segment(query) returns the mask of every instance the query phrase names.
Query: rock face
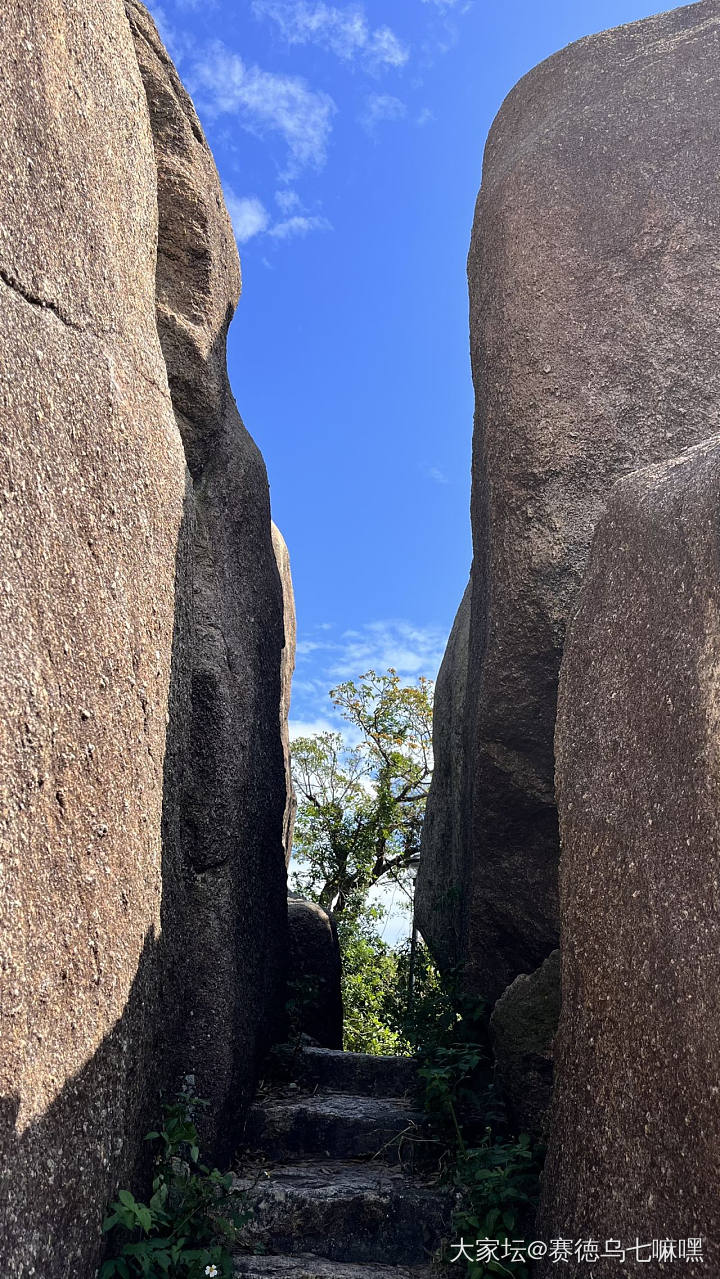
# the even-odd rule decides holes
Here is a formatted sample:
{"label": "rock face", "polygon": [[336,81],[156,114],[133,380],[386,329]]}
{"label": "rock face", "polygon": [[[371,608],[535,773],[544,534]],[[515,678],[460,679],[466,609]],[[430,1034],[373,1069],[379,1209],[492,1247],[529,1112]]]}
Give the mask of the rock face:
{"label": "rock face", "polygon": [[204,1136],[220,1154],[229,1154],[239,1108],[249,1099],[255,1063],[272,1035],[267,1010],[280,1006],[285,957],[285,877],[282,841],[285,783],[279,725],[281,655],[283,647],[283,594],[272,542],[267,479],[263,459],[239,417],[226,374],[225,338],[241,287],[237,251],[217,172],[192,105],[143,5],[125,0],[145,91],[156,157],[158,205],[157,322],[177,424],[184,446],[193,489],[193,580],[189,654],[178,664],[187,677],[179,832],[180,851],[187,871],[184,999],[188,1051],[199,1094],[211,1100],[214,1119]]}
{"label": "rock face", "polygon": [[3,199],[0,214],[0,414],[2,421],[0,582],[0,816],[2,992],[0,1002],[0,1271],[88,1279],[95,1273],[103,1208],[117,1186],[131,1184],[143,1158],[141,1136],[157,1118],[158,1094],[193,1069],[199,1094],[212,1100],[209,1149],[222,1154],[217,1128],[230,1138],[280,995],[285,955],[284,772],[279,726],[282,594],[272,549],[267,483],[261,458],[238,418],[225,373],[224,338],[240,287],[237,256],[212,159],[193,110],[143,8],[132,2],[18,0],[4,16],[0,104]]}
{"label": "rock face", "polygon": [[288,977],[290,994],[296,1006],[297,1029],[313,1038],[320,1047],[338,1049],[342,1047],[343,1029],[343,1011],[341,991],[341,960],[337,931],[334,921],[319,905],[295,896],[288,896],[288,922],[289,936],[288,959]]}
{"label": "rock face", "polygon": [[560,1012],[560,952],[556,949],[533,974],[518,976],[495,1005],[490,1021],[495,1061],[495,1086],[506,1104],[509,1118],[516,1134],[527,1133],[535,1139],[547,1140],[549,1111],[553,1090],[553,1044]]}
{"label": "rock face", "polygon": [[471,873],[467,861],[469,842],[463,835],[464,747],[470,623],[471,587],[469,583],[457,614],[436,682],[433,723],[433,744],[434,768],[422,832],[421,855],[415,884],[414,903],[416,923],[425,939],[430,941],[436,960],[445,971],[452,971],[463,962],[467,935],[466,888]]}
{"label": "rock face", "polygon": [[[470,988],[493,1001],[519,972],[534,970],[557,944],[557,825],[553,791],[553,738],[557,677],[567,621],[574,607],[594,527],[616,478],[707,438],[719,425],[720,364],[717,316],[720,258],[716,228],[720,87],[720,16],[716,3],[701,3],[580,41],[531,71],[505,101],[489,135],[468,263],[472,359],[476,399],[472,505],[473,559],[463,785],[460,799],[447,800],[436,786],[431,808],[462,815],[461,833],[450,838],[441,819],[442,842],[425,846],[425,879],[447,883],[451,866],[467,867],[460,882],[450,886],[464,902],[466,979]],[[420,927],[442,956],[446,925],[425,909]],[[446,697],[438,699],[438,718],[453,718]],[[455,850],[461,838],[469,840],[464,857]],[[438,768],[450,776],[441,749]]]}
{"label": "rock face", "polygon": [[[266,1275],[290,1274],[311,1279],[430,1279],[436,1268],[428,1262],[450,1224],[451,1194],[423,1176],[421,1154],[427,1147],[426,1115],[416,1111],[402,1094],[417,1081],[417,1062],[409,1058],[390,1058],[306,1048],[298,1054],[299,1078],[292,1087],[266,1091],[251,1107],[246,1126],[241,1179],[235,1184],[246,1195],[253,1212],[244,1230],[235,1259],[235,1273],[257,1279]],[[264,1257],[255,1254],[269,1251],[279,1255]]]}
{"label": "rock face", "polygon": [[[718,1098],[720,1094],[720,935],[718,853],[720,849],[718,711],[720,704],[720,551],[717,532],[720,503],[720,436],[673,459],[623,480],[614,489],[595,538],[587,577],[563,662],[557,725],[558,798],[563,846],[560,885],[563,943],[563,1010],[557,1044],[557,1091],[544,1184],[543,1229],[569,1236],[634,1240],[639,1228],[646,1239],[705,1237],[705,1264],[698,1273],[716,1275],[720,1268],[720,1211],[716,1191],[720,1165]],[[626,1268],[614,1261],[596,1265],[598,1275],[635,1275],[636,1260],[629,1255]],[[645,1272],[653,1276],[666,1270],[656,1262]]]}
{"label": "rock face", "polygon": [[283,828],[283,841],[286,865],[290,862],[297,805],[297,800],[292,779],[289,731],[289,718],[292,680],[295,667],[297,629],[294,594],[288,548],[277,526],[273,522],[272,527],[273,548],[282,586],[283,602],[284,645],[282,650],[281,675],[280,723],[285,766],[286,804]]}

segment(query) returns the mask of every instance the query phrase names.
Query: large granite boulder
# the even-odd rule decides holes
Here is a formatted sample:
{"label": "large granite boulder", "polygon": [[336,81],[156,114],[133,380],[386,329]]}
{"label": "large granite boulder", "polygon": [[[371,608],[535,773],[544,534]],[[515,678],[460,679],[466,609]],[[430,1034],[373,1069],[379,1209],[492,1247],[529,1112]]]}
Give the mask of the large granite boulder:
{"label": "large granite boulder", "polygon": [[[509,94],[489,134],[468,262],[472,361],[476,398],[472,502],[473,553],[463,795],[450,803],[435,789],[433,802],[461,815],[461,832],[423,851],[435,864],[432,877],[464,898],[466,975],[469,987],[492,1002],[519,972],[534,970],[557,944],[557,821],[553,790],[553,739],[557,678],[568,616],[573,612],[593,530],[614,480],[640,466],[667,458],[710,435],[720,424],[720,367],[717,310],[720,285],[720,245],[716,231],[720,179],[716,159],[720,143],[720,13],[716,4],[701,3],[582,40],[535,68]],[[425,910],[422,932],[434,947],[435,923]],[[468,867],[460,884],[452,885],[452,866]],[[439,955],[446,925],[441,913],[437,927]],[[468,838],[466,857],[456,852],[456,839]],[[450,715],[444,699],[438,697],[437,716]]]}
{"label": "large granite boulder", "polygon": [[489,1022],[494,1054],[494,1081],[498,1094],[505,1104],[512,1129],[518,1134],[526,1133],[536,1140],[546,1141],[548,1135],[549,1115],[553,1092],[554,1041],[560,1012],[560,952],[556,949],[533,974],[519,974],[495,1005]]}
{"label": "large granite boulder", "polygon": [[420,860],[415,882],[414,899],[415,920],[424,938],[430,941],[436,961],[445,972],[453,972],[463,962],[467,931],[467,895],[465,889],[471,874],[466,862],[470,844],[463,836],[464,744],[470,621],[471,587],[469,582],[456,617],[436,681],[433,721],[433,746],[434,768],[422,831]]}
{"label": "large granite boulder", "polygon": [[341,988],[341,958],[337,930],[334,920],[319,905],[294,895],[288,895],[288,988],[291,1031],[309,1036],[321,1048],[342,1049],[343,1033],[343,1010]]}
{"label": "large granite boulder", "polygon": [[179,847],[183,866],[182,997],[185,1014],[186,1057],[200,1095],[212,1102],[203,1137],[219,1159],[230,1154],[240,1115],[252,1092],[256,1065],[274,1036],[273,1018],[281,1009],[286,953],[286,882],[282,835],[286,795],[280,721],[282,649],[284,644],[283,593],[272,541],[268,484],[263,458],[240,419],[227,378],[225,338],[240,293],[240,270],[236,245],[216,168],[194,109],[144,7],[135,0],[125,2],[145,91],[157,165],[158,243],[156,285],[157,323],[175,415],[193,485],[192,598],[188,651],[178,666],[186,677],[181,793],[172,790],[168,803],[180,802]]}
{"label": "large granite boulder", "polygon": [[[597,531],[585,583],[562,666],[557,731],[557,779],[563,850],[560,875],[563,1003],[556,1055],[557,1090],[545,1178],[542,1235],[627,1240],[705,1238],[705,1275],[720,1271],[720,1205],[716,1189],[720,1172],[720,889],[718,885],[720,744],[718,710],[720,706],[720,437],[617,483]],[[636,1259],[629,1254],[626,1267],[608,1260],[594,1267],[598,1276],[635,1275]],[[656,1258],[644,1273],[666,1273]]]}
{"label": "large granite boulder", "polygon": [[103,1208],[117,1186],[132,1183],[147,1154],[141,1137],[157,1119],[160,1089],[170,1091],[186,1069],[212,1104],[207,1136],[211,1153],[223,1153],[218,1129],[229,1142],[280,997],[285,955],[284,778],[279,722],[283,595],[272,549],[267,483],[262,461],[237,416],[225,375],[224,338],[240,285],[237,255],[215,170],[196,117],[144,9],[118,0],[19,0],[4,12],[0,81],[0,324],[1,516],[0,567],[0,815],[2,996],[0,1006],[0,1271],[88,1279],[96,1273]]}

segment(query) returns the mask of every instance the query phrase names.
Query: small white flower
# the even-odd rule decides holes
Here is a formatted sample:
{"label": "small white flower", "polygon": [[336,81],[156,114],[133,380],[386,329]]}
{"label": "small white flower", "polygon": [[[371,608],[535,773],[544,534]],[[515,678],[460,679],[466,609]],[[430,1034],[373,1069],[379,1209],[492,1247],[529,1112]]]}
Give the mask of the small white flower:
{"label": "small white flower", "polygon": [[213,1264],[206,1266],[204,1274],[210,1278],[208,1279],[216,1279],[219,1273],[217,1266]]}

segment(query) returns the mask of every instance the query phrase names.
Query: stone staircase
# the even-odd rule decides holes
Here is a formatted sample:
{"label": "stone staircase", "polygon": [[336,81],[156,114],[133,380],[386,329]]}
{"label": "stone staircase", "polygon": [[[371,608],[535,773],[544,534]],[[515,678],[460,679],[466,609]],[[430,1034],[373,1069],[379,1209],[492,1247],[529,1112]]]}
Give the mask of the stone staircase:
{"label": "stone staircase", "polygon": [[430,1259],[449,1228],[450,1202],[448,1193],[429,1184],[423,1175],[424,1117],[408,1100],[414,1081],[415,1064],[408,1058],[372,1056],[308,1047],[298,1055],[297,1083],[278,1086],[255,1102],[248,1115],[242,1169],[235,1186],[246,1194],[254,1211],[243,1242],[247,1251],[235,1258],[235,1274],[250,1279],[427,1279],[436,1273]]}

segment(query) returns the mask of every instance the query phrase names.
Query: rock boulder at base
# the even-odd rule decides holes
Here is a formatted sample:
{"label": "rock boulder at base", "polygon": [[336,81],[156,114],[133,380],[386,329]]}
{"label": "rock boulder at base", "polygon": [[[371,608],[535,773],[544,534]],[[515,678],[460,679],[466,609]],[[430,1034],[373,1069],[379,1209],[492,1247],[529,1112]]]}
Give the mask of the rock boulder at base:
{"label": "rock boulder at base", "polygon": [[272,549],[267,483],[262,461],[237,417],[224,370],[224,336],[240,285],[237,255],[214,167],[194,112],[143,8],[116,0],[18,0],[4,10],[0,55],[0,423],[0,702],[0,1273],[89,1279],[97,1273],[104,1208],[117,1187],[135,1186],[148,1158],[142,1135],[157,1124],[160,1101],[190,1068],[212,1105],[209,1134],[231,1133],[280,995],[285,953],[284,776],[279,724],[282,596]]}
{"label": "rock boulder at base", "polygon": [[[704,1239],[705,1262],[689,1268],[708,1277],[720,1273],[720,901],[720,719],[720,436],[616,484],[597,531],[585,583],[562,666],[556,743],[558,798],[563,847],[560,878],[563,1008],[556,1044],[556,1088],[540,1236],[612,1239]],[[593,1266],[600,1279],[637,1274],[632,1254],[625,1265],[606,1261]],[[654,1277],[670,1268],[655,1261],[644,1272]],[[565,1273],[585,1274],[583,1264]]]}
{"label": "rock boulder at base", "polygon": [[342,1049],[343,1027],[343,1011],[341,991],[341,961],[337,930],[334,920],[318,905],[296,896],[288,896],[288,990],[294,1005],[294,1029],[308,1035],[322,1048]]}
{"label": "rock boulder at base", "polygon": [[[567,622],[574,608],[593,530],[616,478],[705,439],[720,427],[720,244],[717,233],[720,132],[720,12],[716,3],[700,3],[579,41],[529,72],[508,96],[489,134],[468,262],[472,362],[476,399],[472,494],[473,564],[462,795],[448,802],[437,785],[431,805],[461,816],[461,835],[448,836],[444,817],[438,824],[442,841],[423,850],[436,867],[421,874],[461,898],[466,931],[462,947],[468,986],[492,1002],[518,973],[533,971],[557,944],[557,821],[553,790],[553,740],[557,679]],[[440,956],[445,947],[445,913],[440,906],[437,924],[425,903],[422,932]],[[448,883],[442,867],[467,867],[459,884]],[[451,718],[444,696],[436,708],[440,721]],[[456,773],[444,761],[442,748],[437,763],[442,776]],[[469,840],[464,857],[455,850],[457,838]]]}
{"label": "rock boulder at base", "polygon": [[553,1043],[560,1011],[560,953],[557,949],[530,975],[520,974],[496,1003],[490,1022],[495,1061],[494,1081],[498,1093],[506,1105],[511,1125],[517,1134],[526,1133],[535,1139],[548,1139],[548,1114],[553,1092]]}

